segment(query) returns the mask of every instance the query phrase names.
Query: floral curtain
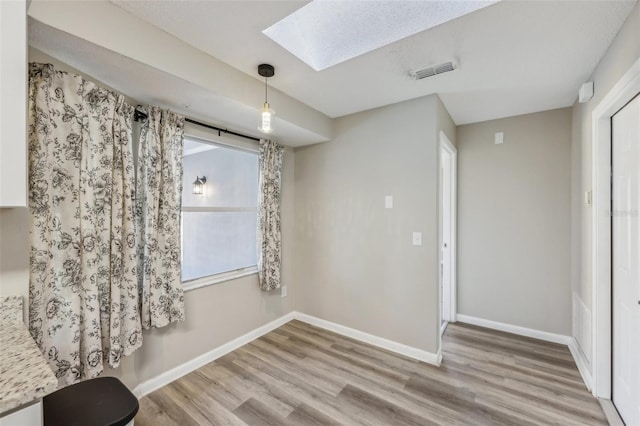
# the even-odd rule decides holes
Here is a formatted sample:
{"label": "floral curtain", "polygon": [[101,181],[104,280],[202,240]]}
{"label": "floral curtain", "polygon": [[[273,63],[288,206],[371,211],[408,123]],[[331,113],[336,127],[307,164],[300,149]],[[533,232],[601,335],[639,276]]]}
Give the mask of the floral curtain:
{"label": "floral curtain", "polygon": [[107,362],[113,369],[119,365],[121,357],[131,354],[142,342],[137,282],[134,207],[134,172],[131,123],[133,108],[124,101],[123,96],[97,86],[79,76],[56,70],[49,64],[30,64],[29,107],[29,203],[31,216],[30,291],[29,325],[32,336],[43,352],[62,385],[99,375]]}
{"label": "floral curtain", "polygon": [[280,209],[281,187],[281,172],[284,152],[284,148],[271,140],[260,140],[259,170],[260,168],[259,186],[258,213],[258,228],[257,232],[258,246],[258,271],[260,288],[264,291],[269,291],[280,287],[281,259],[281,232]]}
{"label": "floral curtain", "polygon": [[184,320],[184,299],[181,278],[181,220],[183,167],[182,163],[183,149],[184,118],[169,111],[154,107],[147,107],[148,119],[142,124],[138,154],[136,212],[138,224],[138,261],[142,324],[144,329],[163,327],[173,322]]}

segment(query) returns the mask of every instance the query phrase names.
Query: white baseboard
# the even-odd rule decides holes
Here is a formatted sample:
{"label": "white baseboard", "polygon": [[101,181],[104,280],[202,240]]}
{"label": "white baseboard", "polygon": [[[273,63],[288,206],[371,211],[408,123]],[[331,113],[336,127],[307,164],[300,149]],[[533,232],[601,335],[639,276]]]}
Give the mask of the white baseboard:
{"label": "white baseboard", "polygon": [[157,376],[141,383],[134,388],[133,392],[136,397],[140,398],[176,380],[262,336],[294,319],[370,344],[415,359],[439,366],[442,359],[441,351],[436,354],[376,336],[312,316],[293,311],[273,321],[247,333],[210,351],[180,365]]}
{"label": "white baseboard", "polygon": [[159,375],[140,384],[134,388],[133,392],[136,397],[140,398],[150,393],[219,358],[277,328],[294,319],[297,312],[291,312],[269,323],[255,329],[239,337],[216,348]]}
{"label": "white baseboard", "polygon": [[612,401],[608,399],[598,398],[598,400],[608,422],[609,426],[625,426],[625,425],[617,410]]}
{"label": "white baseboard", "polygon": [[572,337],[569,336],[546,332],[519,326],[512,325],[460,314],[458,312],[457,316],[457,320],[461,322],[510,333],[546,341],[565,345],[569,345]]}
{"label": "white baseboard", "polygon": [[585,384],[588,390],[592,392],[592,379],[590,371],[588,365],[580,348],[575,338],[572,338],[568,346],[574,360]]}
{"label": "white baseboard", "polygon": [[572,316],[573,320],[573,332],[572,334],[576,344],[576,347],[580,349],[581,354],[586,362],[587,367],[590,365],[592,346],[592,312],[586,305],[577,292],[573,292]]}
{"label": "white baseboard", "polygon": [[441,352],[433,353],[370,334],[348,327],[322,319],[309,315],[298,312],[296,312],[294,318],[307,323],[354,339],[369,344],[427,363],[439,366],[442,358]]}

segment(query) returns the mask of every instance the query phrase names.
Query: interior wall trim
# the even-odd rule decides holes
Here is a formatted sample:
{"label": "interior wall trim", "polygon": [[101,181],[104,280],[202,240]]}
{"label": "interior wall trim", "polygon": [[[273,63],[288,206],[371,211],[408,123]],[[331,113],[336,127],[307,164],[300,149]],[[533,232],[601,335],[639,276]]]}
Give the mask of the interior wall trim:
{"label": "interior wall trim", "polygon": [[458,313],[457,318],[458,321],[487,328],[532,338],[565,345],[569,345],[571,341],[571,336],[552,333],[533,329],[499,322],[484,319],[465,315]]}
{"label": "interior wall trim", "polygon": [[577,292],[573,291],[572,313],[573,317],[572,331],[572,342],[579,351],[581,356],[585,363],[589,372],[589,375],[591,375],[592,358],[591,354],[592,348],[592,313],[590,308],[588,308]]}
{"label": "interior wall trim", "polygon": [[[449,317],[443,319],[448,322],[456,322],[458,286],[457,277],[457,238],[458,208],[457,210],[458,190],[457,174],[458,166],[458,156],[457,149],[451,142],[444,131],[441,130],[439,136],[439,143],[440,149],[447,151],[451,157],[451,168],[450,173],[451,183],[450,206],[451,220],[450,227],[451,225],[450,258],[450,283],[448,292]],[[439,196],[441,212],[443,208],[442,197]],[[442,235],[442,223],[440,220],[439,227],[440,225],[439,234]],[[442,323],[443,312],[440,312],[440,319]],[[440,282],[442,279],[442,274],[440,274]],[[441,239],[440,245],[441,247],[443,242]]]}
{"label": "interior wall trim", "polygon": [[441,351],[434,353],[422,350],[390,340],[373,335],[335,323],[296,311],[292,311],[277,319],[255,329],[214,349],[158,375],[137,385],[132,391],[138,399],[176,380],[266,334],[292,320],[296,319],[311,325],[331,331],[344,336],[388,350],[414,359],[438,366],[440,365],[442,358]]}
{"label": "interior wall trim", "polygon": [[255,329],[214,349],[160,374],[137,385],[132,392],[139,399],[148,394],[174,381],[223,356],[262,336],[294,319],[296,312],[292,311],[277,319]]}
{"label": "interior wall trim", "polygon": [[575,338],[572,338],[568,346],[570,352],[575,362],[585,384],[588,390],[592,392],[592,380],[591,373],[586,360],[583,355]]}
{"label": "interior wall trim", "polygon": [[617,82],[594,109],[591,116],[592,130],[592,169],[591,178],[593,195],[590,219],[592,236],[591,249],[591,280],[592,292],[591,311],[592,343],[591,356],[593,395],[600,398],[612,399],[612,355],[612,315],[611,244],[611,154],[611,118],[615,113],[640,92],[640,58],[638,58],[630,68]]}
{"label": "interior wall trim", "polygon": [[296,312],[296,319],[314,326],[369,344],[421,361],[434,365],[439,366],[442,360],[441,349],[436,353],[426,351],[410,346],[377,336],[316,317],[298,312]]}

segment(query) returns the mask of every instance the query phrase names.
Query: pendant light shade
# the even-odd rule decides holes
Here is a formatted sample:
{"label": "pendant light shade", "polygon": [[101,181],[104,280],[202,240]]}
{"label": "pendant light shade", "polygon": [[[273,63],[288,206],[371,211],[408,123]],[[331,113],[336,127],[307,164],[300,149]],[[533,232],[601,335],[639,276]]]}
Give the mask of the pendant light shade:
{"label": "pendant light shade", "polygon": [[259,75],[265,78],[265,102],[264,102],[261,114],[260,125],[258,128],[262,133],[269,134],[273,132],[274,128],[274,118],[275,113],[270,107],[268,100],[268,89],[267,78],[271,77],[275,75],[275,70],[273,66],[268,64],[262,64],[258,66],[258,71]]}
{"label": "pendant light shade", "polygon": [[259,129],[262,133],[268,134],[273,132],[273,124],[274,114],[269,105],[268,102],[264,102],[263,109],[261,115],[261,121]]}

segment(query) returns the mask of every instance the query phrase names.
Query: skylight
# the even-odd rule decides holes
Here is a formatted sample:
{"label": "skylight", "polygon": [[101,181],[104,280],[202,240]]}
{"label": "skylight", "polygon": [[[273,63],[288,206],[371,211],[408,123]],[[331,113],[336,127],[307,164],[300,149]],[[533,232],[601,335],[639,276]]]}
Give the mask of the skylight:
{"label": "skylight", "polygon": [[294,55],[317,71],[322,70],[399,40],[488,6],[498,1],[473,1],[455,0],[441,1],[419,0],[410,1],[398,0],[369,1],[364,0],[314,0],[262,32]]}

